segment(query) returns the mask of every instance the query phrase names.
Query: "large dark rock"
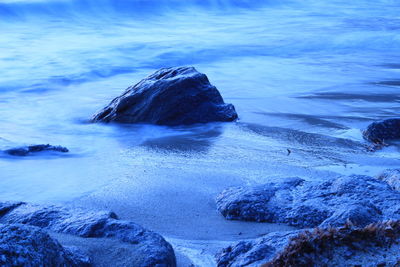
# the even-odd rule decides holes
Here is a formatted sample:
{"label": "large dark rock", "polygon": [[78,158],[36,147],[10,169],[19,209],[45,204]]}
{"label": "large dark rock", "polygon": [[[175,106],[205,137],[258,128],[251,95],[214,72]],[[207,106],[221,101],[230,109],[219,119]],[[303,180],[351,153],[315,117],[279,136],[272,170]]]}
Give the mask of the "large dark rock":
{"label": "large dark rock", "polygon": [[36,145],[26,146],[8,149],[4,151],[7,154],[14,156],[27,156],[33,153],[41,152],[45,151],[49,151],[65,153],[70,151],[66,148],[61,146],[54,146],[47,144],[39,144],[41,145]]}
{"label": "large dark rock", "polygon": [[372,142],[377,143],[381,143],[387,140],[389,140],[400,139],[400,118],[394,118],[372,123],[367,128],[363,133],[364,138],[369,141]]}
{"label": "large dark rock", "polygon": [[225,104],[222,97],[216,87],[210,84],[206,75],[198,72],[194,67],[178,67],[176,68],[164,68],[157,71],[135,85],[130,87],[120,96],[112,100],[110,104],[93,116],[92,121],[97,122],[141,123],[148,123],[162,125],[186,125],[198,123],[216,122],[220,121],[225,122],[236,120],[238,116],[232,104]]}
{"label": "large dark rock", "polygon": [[254,240],[241,241],[226,248],[216,255],[217,263],[219,267],[251,267],[273,267],[328,266],[399,266],[400,262],[399,251],[400,247],[399,243],[400,239],[400,221],[389,221],[369,225],[364,228],[355,227],[354,225],[348,224],[339,228],[316,228],[312,230],[287,232],[281,233],[271,233]]}
{"label": "large dark rock", "polygon": [[55,232],[76,235],[82,237],[111,237],[135,245],[137,249],[135,254],[137,261],[134,266],[170,266],[172,267],[176,265],[175,255],[172,247],[163,237],[136,224],[128,221],[118,220],[116,215],[111,212],[98,212],[81,209],[71,209],[55,206],[44,206],[22,203],[15,203],[5,202],[0,204],[0,210],[8,210],[1,215],[0,223],[12,223],[27,224]]}
{"label": "large dark rock", "polygon": [[277,223],[284,223],[289,225],[301,227],[332,226],[340,226],[349,221],[358,226],[364,226],[374,222],[389,219],[400,219],[400,193],[392,189],[387,183],[368,176],[353,175],[340,177],[336,179],[324,182],[318,181],[305,181],[299,178],[292,178],[279,183],[273,183],[252,187],[240,187],[230,188],[222,192],[217,198],[217,208],[227,219]]}
{"label": "large dark rock", "polygon": [[5,225],[0,223],[0,265],[3,266],[78,266],[82,267],[87,266],[91,266],[90,259],[73,249],[65,248],[60,245],[58,241],[52,238],[45,232],[39,228],[31,226],[17,224]]}

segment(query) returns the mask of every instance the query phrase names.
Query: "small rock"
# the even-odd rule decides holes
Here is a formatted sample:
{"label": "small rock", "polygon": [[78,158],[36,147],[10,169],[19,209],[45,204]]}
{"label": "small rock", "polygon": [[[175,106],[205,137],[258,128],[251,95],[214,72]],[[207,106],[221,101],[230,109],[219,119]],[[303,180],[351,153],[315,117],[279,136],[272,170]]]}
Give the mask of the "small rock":
{"label": "small rock", "polygon": [[392,119],[389,119],[372,123],[367,128],[363,133],[364,138],[369,141],[375,143],[380,144],[384,142],[385,141],[391,140],[400,139],[400,118],[396,118]]}
{"label": "small rock", "polygon": [[38,145],[34,145],[21,147],[9,149],[4,151],[6,153],[13,156],[27,156],[33,153],[41,152],[46,151],[52,151],[64,153],[68,152],[70,151],[66,148],[61,146],[54,146],[47,144],[42,144]]}

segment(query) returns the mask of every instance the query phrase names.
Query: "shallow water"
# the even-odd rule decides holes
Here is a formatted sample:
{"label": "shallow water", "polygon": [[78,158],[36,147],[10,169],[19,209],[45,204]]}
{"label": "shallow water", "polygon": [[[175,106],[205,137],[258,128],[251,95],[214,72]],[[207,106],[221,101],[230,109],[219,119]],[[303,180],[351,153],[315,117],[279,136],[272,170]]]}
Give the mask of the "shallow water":
{"label": "shallow water", "polygon": [[[399,146],[395,145],[375,153],[367,153],[361,132],[371,121],[398,116],[400,108],[400,4],[395,0],[365,1],[263,1],[227,0],[189,1],[167,0],[156,1],[88,0],[2,0],[0,4],[0,137],[0,149],[26,144],[47,143],[69,147],[71,153],[60,156],[44,154],[28,158],[0,157],[0,200],[21,200],[42,203],[58,203],[112,209],[123,218],[128,218],[171,238],[182,248],[189,240],[234,240],[254,237],[269,231],[288,229],[279,225],[242,223],[225,221],[216,211],[214,201],[216,194],[228,186],[260,183],[290,176],[300,176],[307,179],[328,179],[336,175],[357,173],[375,175],[383,169],[400,167]],[[90,116],[127,88],[158,68],[191,64],[208,76],[221,92],[226,102],[234,104],[241,119],[237,123],[201,125],[171,128],[146,125],[107,125],[86,123]]]}

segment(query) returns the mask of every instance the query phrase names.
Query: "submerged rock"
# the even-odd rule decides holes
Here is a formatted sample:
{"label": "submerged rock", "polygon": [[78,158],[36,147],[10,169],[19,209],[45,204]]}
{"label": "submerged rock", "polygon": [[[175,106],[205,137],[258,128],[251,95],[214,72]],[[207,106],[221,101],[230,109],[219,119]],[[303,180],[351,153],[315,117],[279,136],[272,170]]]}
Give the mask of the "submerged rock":
{"label": "submerged rock", "polygon": [[87,266],[91,266],[90,259],[75,250],[62,247],[57,240],[53,239],[45,232],[39,228],[25,225],[15,224],[8,225],[0,224],[0,265],[3,266],[78,266],[82,267]]}
{"label": "submerged rock", "polygon": [[400,118],[394,118],[372,123],[367,128],[363,133],[364,138],[369,141],[371,142],[378,143],[382,143],[385,141],[389,140],[400,139]]}
{"label": "submerged rock", "polygon": [[377,178],[389,184],[389,186],[395,190],[400,191],[400,169],[390,169],[381,173]]}
{"label": "submerged rock", "polygon": [[217,198],[217,208],[227,219],[277,223],[284,223],[292,226],[303,227],[310,227],[343,226],[348,220],[358,226],[364,226],[374,222],[391,219],[400,219],[400,193],[390,188],[388,184],[368,176],[354,175],[340,177],[330,181],[321,182],[313,181],[305,181],[299,178],[292,178],[279,183],[269,183],[264,185],[252,187],[242,187],[230,188],[222,192]]}
{"label": "submerged rock", "polygon": [[233,105],[224,103],[223,99],[216,87],[210,84],[206,75],[198,72],[194,67],[177,67],[175,68],[164,68],[157,71],[135,85],[130,87],[120,96],[112,100],[110,104],[93,116],[92,121],[97,122],[141,123],[148,123],[162,125],[185,125],[220,121],[225,122],[236,120],[238,116]]}
{"label": "submerged rock", "polygon": [[118,220],[114,212],[98,212],[81,209],[70,209],[54,206],[44,206],[22,203],[17,203],[13,205],[9,202],[0,203],[0,210],[9,209],[6,213],[0,214],[0,223],[13,223],[26,224],[39,227],[54,232],[75,235],[82,237],[112,237],[136,246],[136,255],[132,256],[137,259],[135,266],[162,266],[170,266],[172,267],[176,265],[175,255],[171,245],[161,236],[138,225],[128,221]]}
{"label": "submerged rock", "polygon": [[226,248],[216,255],[216,259],[219,267],[223,267],[227,266],[234,267],[250,266],[277,267],[320,266],[398,266],[400,259],[398,252],[400,248],[400,221],[388,221],[369,225],[364,228],[359,228],[349,224],[339,228],[316,228],[308,231],[296,231],[280,233],[271,233],[255,240],[241,241]]}
{"label": "submerged rock", "polygon": [[61,146],[54,146],[47,144],[39,144],[41,145],[36,145],[26,146],[15,148],[10,149],[3,151],[6,153],[13,156],[28,156],[29,154],[46,151],[52,151],[64,153],[68,152],[70,151],[66,148]]}

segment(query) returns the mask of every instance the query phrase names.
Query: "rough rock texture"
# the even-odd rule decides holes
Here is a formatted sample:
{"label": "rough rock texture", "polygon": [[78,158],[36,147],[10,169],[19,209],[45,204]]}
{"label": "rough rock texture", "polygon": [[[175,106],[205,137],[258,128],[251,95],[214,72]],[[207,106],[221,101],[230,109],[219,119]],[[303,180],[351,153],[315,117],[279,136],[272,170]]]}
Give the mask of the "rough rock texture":
{"label": "rough rock texture", "polygon": [[0,265],[3,266],[82,266],[80,267],[91,266],[90,259],[74,249],[64,248],[57,241],[52,238],[45,232],[39,228],[31,226],[17,224],[5,225],[0,223]]}
{"label": "rough rock texture", "polygon": [[377,143],[381,143],[387,140],[400,139],[400,118],[395,118],[393,119],[389,119],[372,123],[367,128],[363,133],[364,138],[369,141],[372,142]]}
{"label": "rough rock texture", "polygon": [[217,198],[217,209],[228,219],[280,223],[301,227],[332,226],[342,226],[349,220],[357,226],[364,226],[374,222],[390,219],[400,219],[400,193],[392,189],[387,183],[368,176],[353,175],[340,177],[329,181],[305,181],[299,178],[290,178],[280,183],[271,183],[259,186],[230,188],[222,192]]}
{"label": "rough rock texture", "polygon": [[96,212],[88,210],[78,209],[70,209],[54,206],[44,206],[21,203],[13,203],[5,202],[0,204],[0,210],[8,209],[8,212],[1,214],[0,223],[11,223],[28,224],[59,233],[71,234],[83,237],[111,237],[116,238],[122,241],[137,245],[137,262],[136,266],[163,266],[176,266],[175,255],[171,245],[167,242],[159,235],[131,222],[118,220],[116,215],[111,212]]}
{"label": "rough rock texture", "polygon": [[249,266],[278,267],[335,266],[399,266],[395,264],[400,264],[400,256],[398,252],[400,248],[400,221],[388,221],[369,225],[364,228],[358,228],[351,224],[347,224],[339,228],[316,228],[312,230],[295,231],[280,233],[271,233],[255,240],[241,241],[226,248],[216,255],[216,259],[219,267],[224,267],[226,266],[235,267]]}
{"label": "rough rock texture", "polygon": [[135,85],[130,87],[120,96],[112,100],[110,104],[93,116],[92,121],[97,122],[141,123],[148,123],[162,125],[186,125],[198,123],[203,123],[219,121],[234,121],[238,117],[233,104],[225,104],[222,97],[216,87],[210,84],[206,75],[198,72],[194,67],[178,67],[176,68],[164,68],[157,71]]}
{"label": "rough rock texture", "polygon": [[7,213],[12,210],[23,204],[23,202],[0,202],[0,218]]}
{"label": "rough rock texture", "polygon": [[299,231],[293,231],[289,232],[277,232],[268,234],[260,238],[253,240],[240,241],[224,249],[216,255],[217,265],[222,267],[229,266],[235,267],[250,266],[258,267],[262,264],[273,259],[289,242],[289,240],[297,235]]}
{"label": "rough rock texture", "polygon": [[377,178],[387,183],[395,190],[400,191],[400,169],[389,169],[380,174]]}
{"label": "rough rock texture", "polygon": [[391,221],[387,222],[372,224],[364,228],[356,228],[351,225],[347,225],[341,228],[321,229],[315,229],[311,232],[304,232],[293,238],[286,248],[281,252],[271,261],[261,266],[264,267],[287,267],[310,266],[399,266],[400,262],[399,246],[400,236],[400,221]]}
{"label": "rough rock texture", "polygon": [[6,153],[13,156],[27,156],[33,153],[35,153],[45,151],[52,151],[65,153],[70,151],[66,148],[61,146],[54,146],[47,144],[42,144],[38,145],[34,145],[21,147],[9,149],[4,151]]}

